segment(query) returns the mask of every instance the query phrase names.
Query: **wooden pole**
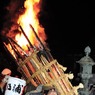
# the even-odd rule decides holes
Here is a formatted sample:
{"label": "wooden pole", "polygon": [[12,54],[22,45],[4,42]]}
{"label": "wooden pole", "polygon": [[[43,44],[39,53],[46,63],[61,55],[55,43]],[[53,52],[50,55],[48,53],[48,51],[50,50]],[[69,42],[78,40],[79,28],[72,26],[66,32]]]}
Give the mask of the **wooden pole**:
{"label": "wooden pole", "polygon": [[21,26],[19,26],[23,34],[27,40],[30,46],[30,47],[34,48],[32,44],[25,33]]}

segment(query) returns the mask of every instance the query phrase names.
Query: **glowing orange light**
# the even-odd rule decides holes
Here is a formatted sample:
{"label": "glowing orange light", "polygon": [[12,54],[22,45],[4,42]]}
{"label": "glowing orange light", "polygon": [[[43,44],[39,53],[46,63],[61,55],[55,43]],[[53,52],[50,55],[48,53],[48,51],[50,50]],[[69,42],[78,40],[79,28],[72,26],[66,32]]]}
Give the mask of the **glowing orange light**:
{"label": "glowing orange light", "polygon": [[[40,10],[40,0],[26,0],[24,4],[24,6],[26,9],[25,13],[19,17],[18,22],[22,27],[25,33],[29,39],[30,41],[33,45],[37,45],[38,44],[36,39],[34,35],[33,34],[32,30],[29,25],[31,24],[34,28],[40,39],[43,41],[46,39],[46,34],[45,36],[44,28],[40,26],[39,21],[37,16]],[[25,39],[22,35],[21,33],[20,37],[22,38],[17,39],[19,37],[16,37],[16,39],[18,43],[20,46],[23,46],[21,47],[25,49],[26,44],[27,46],[27,41],[25,41]],[[39,35],[40,34],[42,35]]]}

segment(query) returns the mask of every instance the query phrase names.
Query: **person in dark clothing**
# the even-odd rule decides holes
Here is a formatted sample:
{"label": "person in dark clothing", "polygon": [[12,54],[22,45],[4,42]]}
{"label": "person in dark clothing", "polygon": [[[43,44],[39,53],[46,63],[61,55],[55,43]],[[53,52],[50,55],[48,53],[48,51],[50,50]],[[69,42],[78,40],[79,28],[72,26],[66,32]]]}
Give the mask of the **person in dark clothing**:
{"label": "person in dark clothing", "polygon": [[57,89],[53,86],[47,85],[49,86],[44,85],[43,88],[42,92],[43,90],[43,95],[60,95],[60,94]]}

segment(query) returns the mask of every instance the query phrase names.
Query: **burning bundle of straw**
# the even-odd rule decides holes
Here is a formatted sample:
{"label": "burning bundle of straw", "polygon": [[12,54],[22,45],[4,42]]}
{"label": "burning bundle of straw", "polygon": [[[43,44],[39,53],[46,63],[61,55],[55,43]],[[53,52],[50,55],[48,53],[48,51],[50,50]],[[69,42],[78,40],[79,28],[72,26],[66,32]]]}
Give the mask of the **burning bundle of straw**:
{"label": "burning bundle of straw", "polygon": [[[47,85],[51,85],[56,87],[61,94],[62,95],[75,95],[79,94],[77,92],[78,87],[73,87],[69,80],[69,75],[64,73],[64,71],[67,69],[58,63],[56,59],[53,58],[48,47],[45,44],[46,36],[44,32],[44,28],[41,26],[40,25],[38,18],[40,10],[41,9],[40,6],[42,0],[25,0],[24,6],[25,10],[24,14],[21,15],[17,21],[18,14],[16,14],[16,22],[15,19],[13,19],[11,21],[16,23],[16,25],[14,25],[14,23],[7,29],[5,26],[5,28],[3,32],[4,37],[6,34],[7,38],[5,42],[3,42],[6,48],[10,53],[13,57],[16,62],[17,68],[18,66],[18,71],[20,72],[27,82],[32,84],[36,87],[40,84]],[[10,5],[14,6],[14,0]],[[11,8],[13,13],[14,13],[12,8],[10,6],[9,9]],[[7,25],[11,25],[9,24],[7,24]],[[18,8],[17,10],[19,11]],[[7,12],[10,13],[11,13],[11,12]],[[9,18],[8,21],[9,23]],[[8,33],[5,32],[7,31]],[[17,0],[19,1],[21,0]],[[8,8],[7,6],[6,8]],[[13,28],[12,26],[13,24]],[[18,2],[17,3],[18,5]],[[22,7],[21,8],[22,10]],[[6,23],[5,25],[6,26]],[[15,35],[12,35],[13,34]]]}
{"label": "burning bundle of straw", "polygon": [[33,46],[27,37],[23,30],[21,26],[20,27],[21,30],[29,43],[31,47],[28,49],[28,53],[21,48],[15,41],[10,38],[8,38],[9,44],[7,45],[4,43],[7,48],[10,51],[9,47],[11,47],[11,53],[14,57],[17,63],[18,69],[18,71],[20,71],[27,82],[27,83],[31,83],[32,84],[36,87],[40,84],[46,85],[50,85],[56,87],[61,94],[62,95],[77,95],[77,94],[74,88],[70,82],[68,78],[70,78],[66,75],[69,75],[64,73],[64,72],[66,69],[66,68],[62,66],[58,63],[56,59],[53,58],[48,48],[49,47],[45,47],[37,35],[33,27],[32,26],[31,24],[30,26],[32,29],[35,35],[41,46],[41,48],[39,49]]}

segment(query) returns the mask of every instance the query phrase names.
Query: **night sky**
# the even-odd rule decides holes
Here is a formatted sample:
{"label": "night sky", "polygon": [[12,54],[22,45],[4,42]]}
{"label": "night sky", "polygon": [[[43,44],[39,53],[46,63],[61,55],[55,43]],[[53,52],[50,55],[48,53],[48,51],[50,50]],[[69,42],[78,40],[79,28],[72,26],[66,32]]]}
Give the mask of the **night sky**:
{"label": "night sky", "polygon": [[45,27],[48,38],[48,42],[52,53],[55,58],[58,59],[59,63],[62,64],[64,65],[62,66],[67,66],[69,70],[73,71],[75,72],[79,66],[76,65],[76,61],[81,60],[79,59],[85,55],[84,50],[86,46],[90,46],[91,50],[91,54],[90,54],[93,59],[95,59],[95,24],[95,10],[94,3],[92,2],[84,2],[80,0],[71,0],[67,1],[61,0],[46,0],[46,4],[44,10],[46,14],[46,17],[44,13],[43,17],[43,19],[42,17],[44,27]]}
{"label": "night sky", "polygon": [[[94,44],[94,20],[95,22],[94,15],[94,8],[86,2],[84,3],[79,0],[77,1],[63,1],[59,0],[59,3],[58,0],[54,0],[51,2],[52,1],[47,1],[47,5],[46,6],[48,7],[47,11],[49,15],[49,17],[46,23],[46,32],[48,36],[49,44],[53,47],[54,47],[56,52],[71,53],[76,53],[84,50],[84,49],[87,45],[91,45],[89,46],[93,47],[91,43],[92,43],[92,40]],[[56,50],[57,48],[57,52]]]}
{"label": "night sky", "polygon": [[[95,9],[94,4],[95,3],[91,2],[90,3],[86,1],[84,2],[80,0],[68,0],[70,1],[62,0],[43,0],[41,15],[39,18],[39,20],[42,25],[45,29],[45,30],[47,37],[47,42],[50,48],[51,52],[55,59],[57,59],[59,63],[68,67],[70,71],[71,70],[76,70],[77,66],[75,63],[77,61],[83,56],[84,56],[84,50],[86,46],[90,46],[92,51],[91,53],[93,58],[95,57],[95,33],[94,35],[95,29]],[[5,7],[9,2],[5,0],[0,0],[0,6],[1,7],[0,14],[1,12],[0,19],[1,23],[0,27],[2,30],[3,23],[4,22],[3,15],[7,14],[3,7]],[[20,0],[22,1],[24,0]],[[4,3],[5,2],[7,3]]]}

